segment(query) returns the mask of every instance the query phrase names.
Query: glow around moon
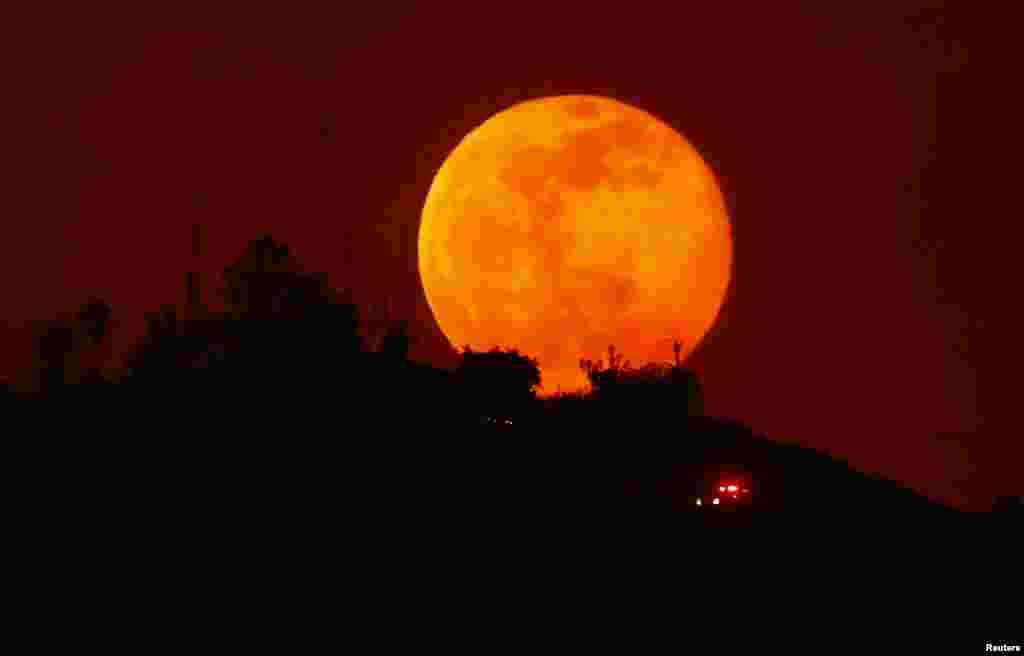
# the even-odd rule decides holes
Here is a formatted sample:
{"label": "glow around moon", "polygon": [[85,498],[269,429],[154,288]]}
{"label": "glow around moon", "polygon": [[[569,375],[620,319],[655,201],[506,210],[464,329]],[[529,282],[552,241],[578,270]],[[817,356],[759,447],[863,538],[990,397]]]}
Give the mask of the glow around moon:
{"label": "glow around moon", "polygon": [[419,265],[426,298],[444,334],[454,346],[517,348],[540,361],[544,394],[582,388],[588,383],[578,366],[579,358],[603,359],[611,343],[635,365],[672,359],[672,339],[681,339],[687,356],[707,333],[719,313],[730,279],[732,260],[731,232],[725,203],[711,171],[693,147],[679,134],[646,112],[611,99],[593,96],[559,96],[526,101],[495,115],[465,137],[444,162],[433,181],[424,206],[419,237]]}

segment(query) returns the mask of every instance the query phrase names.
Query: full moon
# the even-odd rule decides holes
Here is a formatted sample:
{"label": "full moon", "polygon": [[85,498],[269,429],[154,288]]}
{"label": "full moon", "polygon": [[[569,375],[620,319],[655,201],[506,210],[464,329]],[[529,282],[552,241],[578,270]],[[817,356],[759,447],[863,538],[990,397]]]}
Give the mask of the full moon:
{"label": "full moon", "polygon": [[426,298],[441,329],[454,347],[469,345],[475,350],[513,348],[540,361],[543,394],[585,389],[589,383],[579,367],[579,358],[604,359],[610,344],[635,366],[672,360],[674,339],[683,342],[683,356],[689,355],[706,335],[720,311],[731,276],[732,238],[727,209],[714,175],[693,146],[683,136],[647,112],[607,97],[572,95],[528,100],[494,115],[463,138],[437,172],[424,203],[418,243],[419,267]]}

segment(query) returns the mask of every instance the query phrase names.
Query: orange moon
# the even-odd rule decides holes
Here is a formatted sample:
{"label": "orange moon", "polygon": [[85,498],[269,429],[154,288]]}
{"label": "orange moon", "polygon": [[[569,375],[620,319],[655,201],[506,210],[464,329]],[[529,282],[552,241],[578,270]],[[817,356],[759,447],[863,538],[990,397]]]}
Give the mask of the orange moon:
{"label": "orange moon", "polygon": [[719,314],[731,276],[732,240],[727,208],[714,175],[693,146],[681,135],[649,113],[610,98],[574,95],[541,98],[522,102],[496,114],[468,134],[449,155],[435,176],[424,204],[418,242],[419,267],[426,298],[443,333],[455,348],[468,344],[474,349],[513,348],[540,361],[543,394],[585,389],[589,382],[578,366],[579,358],[604,359],[611,344],[637,367],[649,361],[671,361],[673,339],[682,340],[684,357],[695,350]]}

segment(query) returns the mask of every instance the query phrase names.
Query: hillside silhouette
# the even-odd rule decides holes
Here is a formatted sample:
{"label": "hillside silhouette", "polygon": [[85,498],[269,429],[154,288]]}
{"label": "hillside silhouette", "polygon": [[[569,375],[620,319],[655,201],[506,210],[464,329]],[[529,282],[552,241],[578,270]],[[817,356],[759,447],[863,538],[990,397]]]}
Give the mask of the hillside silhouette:
{"label": "hillside silhouette", "polygon": [[[8,446],[28,487],[27,500],[53,510],[53,517],[87,531],[173,524],[220,531],[277,522],[311,531],[335,531],[336,523],[400,516],[414,522],[443,517],[550,519],[596,512],[663,518],[680,526],[751,525],[784,512],[798,516],[861,523],[882,516],[945,516],[955,512],[892,481],[861,473],[823,453],[770,439],[733,420],[704,416],[700,379],[680,361],[677,341],[673,361],[633,366],[610,344],[607,361],[579,360],[592,385],[588,392],[542,397],[543,377],[534,359],[513,349],[460,350],[458,367],[449,370],[411,361],[407,325],[388,316],[366,319],[345,289],[335,289],[325,275],[306,271],[287,245],[267,236],[255,239],[223,272],[216,310],[204,303],[191,273],[185,307],[162,304],[146,316],[146,332],[119,366],[109,362],[111,330],[119,312],[98,298],[37,327],[35,390],[0,389]],[[725,480],[740,480],[749,490],[748,502],[708,507],[716,485]]]}

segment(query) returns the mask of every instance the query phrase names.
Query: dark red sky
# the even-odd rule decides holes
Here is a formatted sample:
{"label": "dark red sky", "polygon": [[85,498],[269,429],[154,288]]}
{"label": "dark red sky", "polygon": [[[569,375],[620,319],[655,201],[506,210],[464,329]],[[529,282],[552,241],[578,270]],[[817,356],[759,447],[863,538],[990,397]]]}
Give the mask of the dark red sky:
{"label": "dark red sky", "polygon": [[717,2],[687,9],[548,3],[485,9],[412,2],[408,9],[307,9],[260,15],[224,9],[164,16],[97,12],[27,22],[12,43],[14,73],[4,94],[12,98],[15,174],[3,201],[6,231],[0,299],[5,327],[2,376],[17,369],[22,321],[72,308],[92,292],[109,299],[122,321],[122,341],[138,333],[143,312],[181,299],[190,224],[198,218],[207,226],[206,272],[212,275],[252,237],[268,231],[290,244],[309,268],[327,271],[342,285],[341,234],[351,228],[357,241],[356,295],[365,302],[393,295],[396,312],[412,321],[418,359],[449,364],[451,354],[424,301],[414,262],[418,213],[435,170],[464,134],[494,113],[522,99],[561,92],[606,94],[653,112],[687,136],[716,171],[731,206],[735,240],[735,278],[720,320],[692,361],[704,378],[711,412],[741,419],[772,437],[809,444],[938,496],[983,506],[1015,478],[1012,463],[1024,461],[1004,389],[1009,333],[992,314],[1007,306],[1006,241],[993,236],[1000,219],[985,189],[987,155],[972,144],[972,134],[986,131],[975,78],[968,82],[968,51],[987,38],[983,21],[930,4],[899,1],[837,8],[821,2]]}

